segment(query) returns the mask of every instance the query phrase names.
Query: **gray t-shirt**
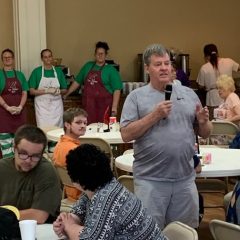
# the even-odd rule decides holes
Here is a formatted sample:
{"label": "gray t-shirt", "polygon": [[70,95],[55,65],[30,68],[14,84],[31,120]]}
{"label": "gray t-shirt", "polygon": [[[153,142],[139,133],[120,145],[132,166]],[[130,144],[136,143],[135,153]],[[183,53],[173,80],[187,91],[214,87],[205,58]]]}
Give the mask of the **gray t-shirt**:
{"label": "gray t-shirt", "polygon": [[[193,163],[192,158],[194,154],[194,150],[195,136],[193,128],[195,117],[196,105],[201,104],[199,99],[192,89],[178,85],[173,85],[171,100],[174,103],[172,109],[169,115],[166,119],[162,119],[148,130],[144,135],[137,139],[135,139],[134,146],[134,156],[135,160],[133,164],[133,171],[134,177],[150,180],[159,181],[175,181],[182,180],[194,175]],[[131,92],[128,96],[124,104],[121,119],[121,127],[125,126],[132,122],[142,118],[151,112],[158,103],[165,100],[165,93],[157,90],[152,87],[150,83],[148,85],[137,89]]]}

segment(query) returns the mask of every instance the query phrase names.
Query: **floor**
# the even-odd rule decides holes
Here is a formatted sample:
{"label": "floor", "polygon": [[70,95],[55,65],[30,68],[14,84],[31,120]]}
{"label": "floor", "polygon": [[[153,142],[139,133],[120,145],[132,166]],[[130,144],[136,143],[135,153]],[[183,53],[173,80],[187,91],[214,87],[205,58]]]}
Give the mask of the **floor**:
{"label": "floor", "polygon": [[[209,222],[213,219],[225,220],[225,213],[223,208],[205,208],[204,211],[204,216],[202,222],[201,222],[198,230],[199,240],[214,240],[210,232],[209,227]],[[204,203],[211,204],[222,204],[223,195],[222,194],[214,193],[208,194],[210,193],[206,194],[202,194],[204,195]]]}
{"label": "floor", "polygon": [[[223,207],[219,207],[221,208],[204,208],[204,216],[197,231],[198,233],[198,239],[201,240],[214,240],[212,236],[209,228],[209,224],[212,219],[217,219],[225,221],[225,212]],[[223,205],[223,200],[224,194],[222,193],[202,193],[204,200],[204,205]],[[233,188],[235,184],[236,179],[232,178],[234,179],[230,179],[228,186],[230,192]],[[118,170],[118,176],[120,176],[124,174],[126,174],[126,172]]]}
{"label": "floor", "polygon": [[[204,216],[202,221],[200,224],[198,231],[199,240],[214,240],[210,232],[209,226],[209,222],[213,219],[217,219],[225,221],[225,212],[223,208],[205,208],[204,211]],[[202,194],[204,198],[204,206],[205,204],[210,205],[214,205],[216,204],[221,205],[223,202],[223,194],[219,193],[206,193]],[[235,180],[233,178],[233,181],[228,185],[228,189],[231,190],[233,189]]]}

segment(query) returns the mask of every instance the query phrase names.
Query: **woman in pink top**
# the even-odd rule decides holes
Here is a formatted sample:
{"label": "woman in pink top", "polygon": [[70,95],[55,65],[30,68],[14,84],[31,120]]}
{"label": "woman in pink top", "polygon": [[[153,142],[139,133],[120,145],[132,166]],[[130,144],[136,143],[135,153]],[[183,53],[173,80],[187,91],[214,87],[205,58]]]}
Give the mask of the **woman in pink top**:
{"label": "woman in pink top", "polygon": [[224,101],[214,112],[214,117],[220,119],[224,119],[228,121],[235,122],[233,123],[239,124],[240,118],[240,101],[239,97],[235,92],[235,83],[232,77],[230,77],[226,75],[221,75],[218,79],[216,83],[219,95]]}
{"label": "woman in pink top", "polygon": [[198,75],[197,80],[200,89],[202,88],[206,90],[206,105],[208,106],[210,114],[210,119],[212,119],[213,111],[216,108],[222,103],[222,100],[218,93],[218,91],[216,85],[217,78],[222,75],[225,74],[229,76],[232,76],[232,71],[236,72],[240,70],[239,68],[239,64],[233,60],[229,58],[224,58],[219,56],[218,49],[216,45],[214,44],[208,44],[206,45],[205,45],[203,50],[204,54],[204,58],[206,62],[201,68]]}

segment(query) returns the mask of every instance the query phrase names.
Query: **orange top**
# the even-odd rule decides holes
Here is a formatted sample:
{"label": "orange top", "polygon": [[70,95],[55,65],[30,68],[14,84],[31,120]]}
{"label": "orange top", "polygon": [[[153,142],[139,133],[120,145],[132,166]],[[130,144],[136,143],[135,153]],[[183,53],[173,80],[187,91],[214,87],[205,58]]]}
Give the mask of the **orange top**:
{"label": "orange top", "polygon": [[[66,157],[69,151],[79,146],[80,144],[80,140],[78,139],[74,139],[66,135],[62,135],[60,139],[54,149],[53,157],[54,165],[65,167],[66,165]],[[73,187],[65,186],[65,192],[67,196],[68,199],[72,201],[78,200],[81,191]]]}
{"label": "orange top", "polygon": [[68,136],[64,135],[62,135],[60,139],[54,149],[53,157],[54,165],[61,166],[61,167],[65,167],[66,165],[66,157],[69,151],[79,146],[80,144],[80,140],[78,139],[74,139]]}

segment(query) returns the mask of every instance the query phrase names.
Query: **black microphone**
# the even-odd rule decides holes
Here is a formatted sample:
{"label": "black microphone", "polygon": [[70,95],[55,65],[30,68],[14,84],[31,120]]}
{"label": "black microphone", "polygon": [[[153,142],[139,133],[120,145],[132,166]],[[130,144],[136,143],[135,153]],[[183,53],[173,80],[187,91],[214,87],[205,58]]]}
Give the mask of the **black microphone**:
{"label": "black microphone", "polygon": [[[165,91],[165,100],[170,100],[172,92],[172,84],[167,84],[164,93]],[[166,118],[167,117],[163,118],[165,121]]]}
{"label": "black microphone", "polygon": [[172,84],[167,84],[165,90],[165,100],[170,100],[172,92]]}

